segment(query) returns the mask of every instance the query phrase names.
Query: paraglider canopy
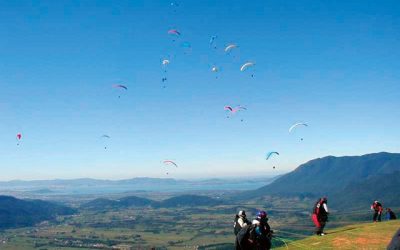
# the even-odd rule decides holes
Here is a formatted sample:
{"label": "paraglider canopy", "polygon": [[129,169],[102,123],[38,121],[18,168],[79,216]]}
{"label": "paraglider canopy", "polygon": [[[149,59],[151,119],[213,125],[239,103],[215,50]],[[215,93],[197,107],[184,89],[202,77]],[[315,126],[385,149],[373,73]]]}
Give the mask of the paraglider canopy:
{"label": "paraglider canopy", "polygon": [[251,62],[247,62],[245,63],[241,66],[240,71],[242,71],[242,72],[246,70],[248,68],[255,65],[255,63]]}
{"label": "paraglider canopy", "polygon": [[179,167],[178,166],[174,161],[170,160],[165,160],[162,162],[166,165],[174,165],[175,167]]}
{"label": "paraglider canopy", "polygon": [[224,52],[229,52],[233,49],[239,47],[235,44],[230,44],[226,46],[224,50],[226,51]]}
{"label": "paraglider canopy", "polygon": [[175,35],[180,36],[181,34],[178,30],[174,29],[170,29],[170,31],[169,29],[167,33],[170,35]]}
{"label": "paraglider canopy", "polygon": [[171,62],[167,59],[163,59],[162,61],[162,65],[164,65],[164,66],[169,64]]}
{"label": "paraglider canopy", "polygon": [[309,125],[305,123],[296,123],[292,125],[289,129],[289,133],[290,133],[296,128],[299,126],[303,126],[307,127]]}
{"label": "paraglider canopy", "polygon": [[268,160],[271,156],[275,154],[275,155],[279,155],[279,152],[273,151],[269,152],[268,152],[266,156],[266,160]]}
{"label": "paraglider canopy", "polygon": [[19,145],[19,142],[22,138],[22,134],[21,133],[17,133],[16,135],[17,145]]}
{"label": "paraglider canopy", "polygon": [[127,86],[119,84],[115,84],[114,83],[113,88],[118,88],[128,90]]}

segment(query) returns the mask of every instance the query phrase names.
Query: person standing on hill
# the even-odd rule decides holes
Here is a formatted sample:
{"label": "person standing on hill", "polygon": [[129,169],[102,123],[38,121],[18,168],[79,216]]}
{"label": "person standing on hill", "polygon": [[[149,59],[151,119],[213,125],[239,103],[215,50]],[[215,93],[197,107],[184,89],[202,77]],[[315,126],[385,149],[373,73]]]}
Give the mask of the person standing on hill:
{"label": "person standing on hill", "polygon": [[273,231],[269,227],[267,213],[264,211],[259,211],[255,220],[250,224],[243,227],[237,235],[235,245],[235,250],[269,250],[271,247],[271,240]]}
{"label": "person standing on hill", "polygon": [[265,211],[259,211],[255,220],[253,220],[252,224],[255,228],[255,230],[250,233],[250,239],[252,239],[255,244],[255,248],[253,249],[260,250],[267,250],[271,249],[271,240],[273,231],[271,229],[268,223],[268,219],[267,214]]}
{"label": "person standing on hill", "polygon": [[374,212],[373,218],[373,222],[378,222],[376,221],[380,222],[381,221],[381,217],[383,209],[383,208],[382,204],[378,201],[376,200],[371,206],[371,210],[375,211]]}
{"label": "person standing on hill", "polygon": [[387,208],[386,211],[386,219],[389,220],[396,220],[397,218],[394,212],[389,208]]}
{"label": "person standing on hill", "polygon": [[241,210],[236,216],[234,222],[234,234],[237,235],[238,233],[244,226],[249,225],[251,224],[249,220],[247,219],[246,214],[244,210]]}
{"label": "person standing on hill", "polygon": [[327,221],[328,221],[328,216],[329,212],[327,204],[327,198],[325,198],[327,197],[321,198],[315,203],[312,216],[312,219],[316,227],[316,234],[320,236],[326,235],[323,231]]}

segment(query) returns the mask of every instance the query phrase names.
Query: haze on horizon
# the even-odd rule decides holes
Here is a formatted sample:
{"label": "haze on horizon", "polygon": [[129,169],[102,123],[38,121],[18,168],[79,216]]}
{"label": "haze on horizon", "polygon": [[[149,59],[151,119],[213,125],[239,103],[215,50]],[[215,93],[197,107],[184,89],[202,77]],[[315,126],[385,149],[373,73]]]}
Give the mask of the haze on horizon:
{"label": "haze on horizon", "polygon": [[[382,151],[399,152],[400,94],[400,28],[400,1],[345,1],[323,2],[302,0],[294,1],[179,1],[179,7],[172,9],[170,1],[8,1],[0,4],[1,61],[0,66],[0,142],[2,180],[21,179],[62,179],[79,178],[126,179],[138,176],[180,178],[267,175],[286,172],[309,160],[329,155],[359,155]],[[248,108],[238,116],[227,119],[224,105],[243,105]],[[255,62],[254,77],[238,69],[246,60]],[[164,75],[160,62],[163,58],[170,58],[166,88],[161,81]],[[229,42],[239,45],[236,57],[226,55],[222,50]],[[288,130],[294,122],[306,122],[310,125],[289,135]],[[164,159],[175,160],[179,166],[166,175]],[[178,29],[182,35],[175,43],[167,33],[168,29]],[[266,162],[265,153],[277,150],[281,154]],[[111,86],[118,83],[126,85],[129,90],[121,92]],[[218,36],[216,50],[210,47],[209,40],[214,35]],[[211,69],[214,64],[221,67],[217,80]],[[181,45],[185,41],[192,45],[186,54]],[[17,133],[23,134],[20,146],[15,139]],[[112,137],[106,143],[101,137],[104,133]]]}

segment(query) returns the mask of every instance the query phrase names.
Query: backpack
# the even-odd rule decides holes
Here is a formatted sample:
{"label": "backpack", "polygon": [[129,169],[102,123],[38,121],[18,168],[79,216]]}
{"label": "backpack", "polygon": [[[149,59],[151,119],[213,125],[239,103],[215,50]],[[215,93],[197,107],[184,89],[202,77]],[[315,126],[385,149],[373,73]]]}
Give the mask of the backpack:
{"label": "backpack", "polygon": [[249,249],[247,248],[250,243],[247,240],[251,238],[254,239],[255,231],[255,226],[253,225],[246,225],[239,231],[236,237],[236,240],[239,245],[241,248],[242,249]]}
{"label": "backpack", "polygon": [[238,235],[239,232],[242,228],[238,222],[239,217],[240,218],[237,214],[234,220],[234,234],[237,235]]}

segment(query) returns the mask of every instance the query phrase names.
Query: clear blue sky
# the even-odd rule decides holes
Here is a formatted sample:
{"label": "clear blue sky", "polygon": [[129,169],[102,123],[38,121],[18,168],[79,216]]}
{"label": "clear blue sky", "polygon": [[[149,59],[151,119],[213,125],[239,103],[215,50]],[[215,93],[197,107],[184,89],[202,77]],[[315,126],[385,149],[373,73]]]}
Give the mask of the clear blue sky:
{"label": "clear blue sky", "polygon": [[[179,1],[179,7],[170,6],[171,1],[137,1],[1,1],[0,6],[0,153],[1,180],[87,177],[100,178],[129,178],[137,176],[165,177],[164,159],[173,159],[180,165],[168,176],[179,178],[268,174],[291,170],[307,160],[328,155],[354,155],[382,151],[399,152],[400,144],[400,1]],[[248,110],[228,120],[222,107],[239,104],[246,106]],[[170,57],[167,87],[162,89],[160,59]],[[224,55],[223,46],[234,42],[240,46],[234,55]],[[252,72],[239,72],[240,65],[249,60],[257,63]],[[298,129],[293,135],[287,129],[295,122],[307,122],[310,127]],[[166,31],[177,28],[183,34],[174,43]],[[272,150],[280,151],[280,156],[266,162],[265,153]],[[218,35],[217,50],[210,48],[209,40],[212,35]],[[119,91],[111,87],[116,83],[126,84],[128,91]],[[221,67],[217,80],[210,68],[215,64]],[[181,42],[190,42],[192,49],[185,54]],[[15,136],[19,131],[24,135],[18,147]],[[110,140],[100,139],[104,133],[112,136]]]}

